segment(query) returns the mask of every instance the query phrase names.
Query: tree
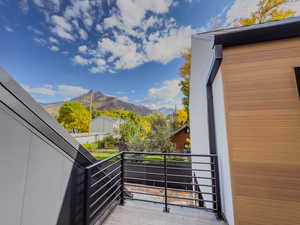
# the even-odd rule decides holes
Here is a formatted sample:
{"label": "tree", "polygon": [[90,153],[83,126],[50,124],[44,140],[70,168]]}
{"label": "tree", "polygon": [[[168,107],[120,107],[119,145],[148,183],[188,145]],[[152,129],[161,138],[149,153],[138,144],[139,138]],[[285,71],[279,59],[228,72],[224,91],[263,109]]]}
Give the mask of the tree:
{"label": "tree", "polygon": [[59,114],[57,118],[58,121],[65,129],[70,130],[73,132],[88,132],[90,120],[91,120],[89,111],[79,102],[66,102],[60,107]]}
{"label": "tree", "polygon": [[187,123],[188,115],[186,109],[181,109],[177,111],[176,114],[176,120],[180,127]]}
{"label": "tree", "polygon": [[158,116],[151,118],[150,122],[152,130],[148,133],[146,140],[146,147],[148,151],[157,152],[169,153],[174,151],[174,145],[171,141],[170,138],[172,130],[171,125],[165,117],[161,116]]}
{"label": "tree", "polygon": [[[183,96],[182,103],[187,113],[187,117],[189,114],[189,103],[190,85],[191,66],[191,49],[189,49],[184,53],[182,55],[183,60],[184,58],[184,62],[183,64],[180,68],[180,75],[181,75],[183,79],[179,84],[182,93],[184,97]],[[187,118],[187,121],[189,121],[189,118]]]}
{"label": "tree", "polygon": [[239,22],[239,26],[244,26],[262,23],[278,20],[284,19],[293,16],[296,12],[292,10],[287,8],[282,8],[283,4],[287,2],[287,0],[259,0],[258,4],[258,10],[252,13],[250,17],[248,18],[241,18]]}

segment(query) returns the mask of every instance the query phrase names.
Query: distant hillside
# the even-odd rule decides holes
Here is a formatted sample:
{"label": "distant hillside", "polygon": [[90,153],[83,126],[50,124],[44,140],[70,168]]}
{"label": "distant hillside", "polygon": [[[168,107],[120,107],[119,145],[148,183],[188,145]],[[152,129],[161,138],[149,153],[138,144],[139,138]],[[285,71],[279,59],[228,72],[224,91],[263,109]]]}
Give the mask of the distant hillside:
{"label": "distant hillside", "polygon": [[[137,105],[125,102],[111,96],[107,96],[100,92],[97,92],[93,91],[93,106],[98,110],[114,110],[121,109],[137,113],[144,116],[145,115],[151,114],[153,113],[157,113],[157,111],[153,110],[141,105]],[[54,116],[58,114],[60,106],[65,102],[58,102],[56,103],[55,103],[43,105],[44,109],[51,115]],[[92,93],[92,90],[87,93],[79,96],[70,100],[71,101],[81,102],[84,106],[89,106],[90,102],[90,97]]]}
{"label": "distant hillside", "polygon": [[174,109],[172,108],[163,107],[158,109],[157,110],[157,111],[165,115],[169,115],[173,113],[174,113]]}

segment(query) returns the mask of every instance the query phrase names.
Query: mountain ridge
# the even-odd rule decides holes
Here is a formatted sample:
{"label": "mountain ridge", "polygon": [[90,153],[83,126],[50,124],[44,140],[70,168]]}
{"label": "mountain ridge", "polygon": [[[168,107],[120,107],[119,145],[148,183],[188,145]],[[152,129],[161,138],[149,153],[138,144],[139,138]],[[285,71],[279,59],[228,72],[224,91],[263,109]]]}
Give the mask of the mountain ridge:
{"label": "mountain ridge", "polygon": [[[133,112],[139,114],[143,116],[148,115],[154,113],[160,113],[156,110],[153,110],[147,107],[142,105],[138,105],[126,102],[112,96],[108,96],[99,91],[90,90],[90,91],[86,93],[74,98],[70,100],[69,101],[73,101],[82,103],[85,106],[90,106],[90,100],[92,95],[93,97],[93,106],[98,110],[116,110],[121,109]],[[58,102],[46,104],[42,104],[43,107],[50,115],[55,116],[57,115],[62,104],[63,104],[68,101],[61,101],[63,102]]]}

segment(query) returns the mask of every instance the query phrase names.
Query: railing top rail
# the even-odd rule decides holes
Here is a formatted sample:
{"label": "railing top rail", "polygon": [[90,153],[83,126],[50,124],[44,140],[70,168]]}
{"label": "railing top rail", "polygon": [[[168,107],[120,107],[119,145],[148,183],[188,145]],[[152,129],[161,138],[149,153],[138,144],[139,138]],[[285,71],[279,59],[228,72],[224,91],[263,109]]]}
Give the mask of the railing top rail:
{"label": "railing top rail", "polygon": [[137,152],[125,151],[122,153],[128,154],[132,154],[149,155],[159,155],[174,156],[178,156],[187,157],[191,156],[198,157],[215,157],[218,155],[214,154],[198,154],[182,153],[169,153],[153,152]]}
{"label": "railing top rail", "polygon": [[113,155],[110,157],[103,160],[97,162],[85,168],[88,170],[98,166],[108,161],[113,159],[114,158],[119,156],[123,154],[123,152],[119,152],[121,153],[116,153],[118,154]]}

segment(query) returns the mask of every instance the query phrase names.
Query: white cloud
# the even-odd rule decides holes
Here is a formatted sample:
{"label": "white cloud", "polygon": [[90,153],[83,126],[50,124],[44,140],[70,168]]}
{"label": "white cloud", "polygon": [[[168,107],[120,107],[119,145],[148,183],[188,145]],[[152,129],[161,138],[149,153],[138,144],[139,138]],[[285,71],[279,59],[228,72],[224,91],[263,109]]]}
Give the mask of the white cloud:
{"label": "white cloud", "polygon": [[40,87],[35,87],[37,88],[30,87],[26,85],[23,84],[21,85],[28,93],[33,94],[39,94],[43,95],[54,96],[56,93],[56,91],[54,90],[52,85],[47,85],[47,84]]}
{"label": "white cloud", "polygon": [[[27,85],[22,84],[21,86],[34,97],[39,98],[42,96],[55,96],[60,98],[67,99],[73,98],[86,93],[90,90],[86,89],[79,86],[77,86],[62,84],[55,87],[51,85],[47,84],[43,85],[40,87],[30,87]],[[39,100],[39,102],[43,101]]]}
{"label": "white cloud", "polygon": [[8,32],[14,32],[13,28],[12,28],[8,26],[4,26],[4,29]]}
{"label": "white cloud", "polygon": [[59,47],[55,46],[51,46],[48,48],[52,51],[56,52],[60,50]]}
{"label": "white cloud", "polygon": [[44,33],[41,31],[31,26],[27,26],[27,30],[28,30],[34,33],[35,34],[39,35],[43,35]]}
{"label": "white cloud", "polygon": [[76,64],[82,65],[86,65],[89,64],[89,60],[79,55],[77,55],[73,58],[73,62]]}
{"label": "white cloud", "polygon": [[52,32],[58,36],[64,39],[72,40],[76,40],[75,39],[71,33],[72,29],[72,25],[63,17],[55,15],[54,14],[51,18],[52,22],[54,26],[51,29]]}
{"label": "white cloud", "polygon": [[43,0],[33,0],[33,1],[37,6],[42,7],[44,6],[44,4]]}
{"label": "white cloud", "polygon": [[168,11],[172,3],[172,0],[150,0],[152,1],[146,0],[130,0],[126,1],[122,0],[117,0],[117,4],[121,14],[123,22],[129,26],[132,27],[138,26],[141,22],[143,18],[144,18],[147,11],[151,11],[158,14],[169,12]]}
{"label": "white cloud", "polygon": [[180,80],[168,80],[164,81],[161,87],[155,88],[150,88],[148,91],[148,98],[146,101],[146,105],[152,108],[157,109],[163,107],[173,107],[176,105],[181,105],[180,90],[179,84]]}
{"label": "white cloud", "polygon": [[81,53],[86,53],[88,49],[89,48],[85,45],[80,46],[78,47],[78,51]]}
{"label": "white cloud", "polygon": [[56,38],[52,37],[49,37],[48,41],[49,39],[49,42],[56,44],[59,44],[59,42]]}
{"label": "white cloud", "polygon": [[59,10],[60,6],[60,0],[51,0],[51,2],[56,10]]}
{"label": "white cloud", "polygon": [[[71,40],[75,48],[78,48],[79,53],[85,54],[85,57],[70,53],[74,63],[86,67],[92,73],[99,73],[105,71],[112,73],[118,70],[129,69],[134,68],[145,63],[153,61],[163,63],[167,63],[176,58],[187,48],[190,47],[190,37],[192,32],[192,28],[188,26],[177,26],[175,19],[168,14],[171,7],[175,7],[177,0],[125,0],[108,1],[109,14],[103,14],[102,4],[100,0],[92,1],[72,0],[61,10],[59,15],[50,8],[51,13],[46,14],[49,19],[48,24],[52,33],[56,35],[48,41],[53,44],[58,45],[57,37],[70,41]],[[52,4],[56,4],[59,8],[61,0],[51,0]],[[49,1],[39,0],[45,7],[49,6]],[[80,44],[74,41],[80,39]],[[61,46],[64,40],[59,40]]]}
{"label": "white cloud", "polygon": [[38,44],[42,46],[46,45],[47,41],[45,39],[41,38],[38,38],[36,37],[32,39]]}
{"label": "white cloud", "polygon": [[179,57],[186,49],[190,47],[190,39],[192,32],[191,27],[182,27],[178,29],[174,28],[170,29],[167,34],[161,35],[157,33],[149,37],[150,40],[144,43],[146,55],[149,61],[156,61],[166,63],[170,61],[176,57]]}
{"label": "white cloud", "polygon": [[79,29],[79,34],[81,39],[86,40],[88,39],[88,35],[86,31],[84,29],[80,28]]}
{"label": "white cloud", "polygon": [[21,10],[24,14],[27,14],[29,10],[28,0],[21,0],[19,4],[19,6]]}
{"label": "white cloud", "polygon": [[118,98],[123,101],[128,102],[129,98],[128,96],[123,96]]}
{"label": "white cloud", "polygon": [[76,97],[83,94],[87,93],[89,90],[90,89],[86,89],[79,86],[65,85],[58,85],[57,89],[59,94],[64,96],[65,98],[69,98]]}

